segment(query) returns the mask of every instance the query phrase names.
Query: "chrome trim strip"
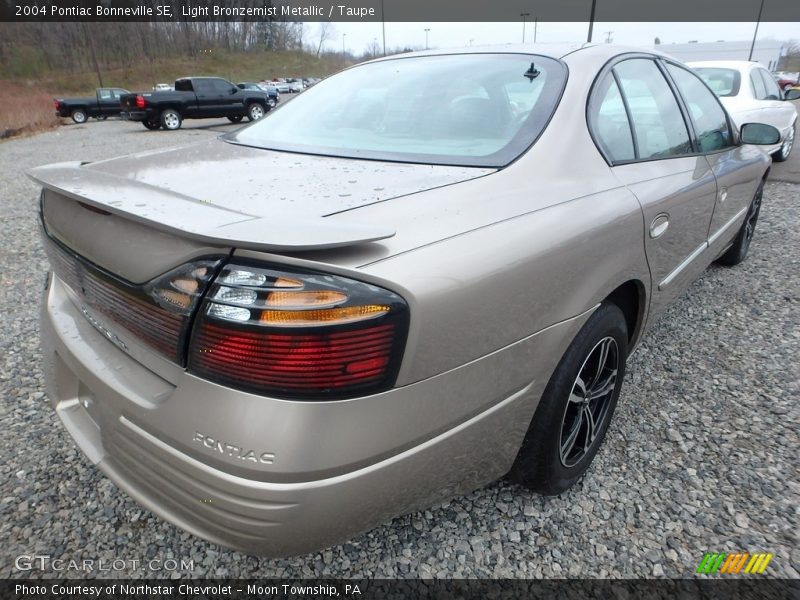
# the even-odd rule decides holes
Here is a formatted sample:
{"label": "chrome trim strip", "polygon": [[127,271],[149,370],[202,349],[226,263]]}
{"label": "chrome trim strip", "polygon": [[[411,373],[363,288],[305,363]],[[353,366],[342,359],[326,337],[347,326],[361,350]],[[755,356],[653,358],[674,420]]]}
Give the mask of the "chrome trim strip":
{"label": "chrome trim strip", "polygon": [[709,246],[716,242],[722,235],[722,234],[738,221],[747,211],[749,207],[746,206],[739,211],[711,236],[708,241]]}
{"label": "chrome trim strip", "polygon": [[706,240],[697,248],[676,267],[659,283],[658,287],[659,291],[663,290],[684,270],[708,248],[708,242]]}

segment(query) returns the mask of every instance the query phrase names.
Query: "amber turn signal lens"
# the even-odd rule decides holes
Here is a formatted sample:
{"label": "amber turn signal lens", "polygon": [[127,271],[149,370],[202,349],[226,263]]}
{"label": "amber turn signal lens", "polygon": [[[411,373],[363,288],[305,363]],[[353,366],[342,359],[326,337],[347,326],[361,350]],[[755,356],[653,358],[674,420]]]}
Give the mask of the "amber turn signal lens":
{"label": "amber turn signal lens", "polygon": [[264,307],[287,308],[322,307],[334,306],[345,302],[348,298],[347,294],[338,291],[318,290],[319,291],[275,292],[270,292],[264,303]]}
{"label": "amber turn signal lens", "polygon": [[353,306],[315,310],[267,310],[262,312],[259,319],[262,324],[286,326],[302,326],[331,325],[351,323],[382,316],[389,312],[390,307],[385,305],[367,305],[365,306]]}

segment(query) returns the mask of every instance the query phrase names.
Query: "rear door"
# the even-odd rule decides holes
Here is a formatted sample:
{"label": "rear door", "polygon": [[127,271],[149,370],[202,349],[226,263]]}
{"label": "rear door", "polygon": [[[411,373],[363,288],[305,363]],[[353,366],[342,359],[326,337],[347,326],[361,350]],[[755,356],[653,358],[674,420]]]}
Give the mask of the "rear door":
{"label": "rear door", "polygon": [[717,190],[715,178],[705,157],[696,150],[677,97],[657,60],[650,55],[628,55],[607,66],[595,85],[589,108],[589,117],[593,135],[617,178],[635,194],[642,208],[645,228],[645,248],[652,279],[651,315],[655,315],[681,292],[695,276],[705,268],[704,253]]}
{"label": "rear door", "polygon": [[194,78],[192,83],[197,99],[197,111],[200,116],[217,116],[221,114],[222,110],[220,96],[212,78]]}
{"label": "rear door", "polygon": [[753,78],[759,77],[763,84],[763,88],[759,87],[758,90],[763,90],[762,97],[758,98],[761,106],[760,114],[763,122],[775,126],[784,134],[786,129],[791,125],[796,116],[796,112],[792,104],[783,100],[783,93],[769,71],[761,67],[756,67],[750,72]]}
{"label": "rear door", "polygon": [[716,96],[695,73],[679,64],[667,63],[667,71],[680,93],[690,118],[697,145],[704,154],[717,180],[718,192],[708,234],[711,254],[716,255],[736,234],[744,218],[764,169],[763,157],[759,149],[739,145],[733,130],[733,126]]}
{"label": "rear door", "polygon": [[120,104],[122,95],[127,94],[126,90],[116,88],[98,89],[99,116],[115,116],[119,114],[122,106]]}

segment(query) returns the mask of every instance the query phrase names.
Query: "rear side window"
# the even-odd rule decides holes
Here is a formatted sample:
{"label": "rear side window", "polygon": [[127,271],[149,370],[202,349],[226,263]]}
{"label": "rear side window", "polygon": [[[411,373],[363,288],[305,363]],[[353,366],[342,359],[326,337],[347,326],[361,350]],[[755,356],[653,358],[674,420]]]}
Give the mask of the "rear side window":
{"label": "rear side window", "polygon": [[765,99],[770,100],[782,100],[782,94],[777,83],[770,73],[764,69],[757,69],[758,73],[760,74],[765,86],[766,94]]}
{"label": "rear side window", "polygon": [[193,86],[191,80],[185,79],[187,80],[177,80],[175,84],[175,91],[193,91]]}
{"label": "rear side window", "polygon": [[711,152],[723,149],[733,145],[732,137],[727,118],[724,110],[715,96],[702,82],[696,75],[675,65],[669,64],[667,68],[686,103],[694,126],[701,152]]}
{"label": "rear side window", "polygon": [[589,110],[591,127],[597,141],[603,151],[612,162],[630,161],[635,159],[635,153],[630,124],[623,100],[618,86],[612,74],[608,72],[599,83],[593,96]]}
{"label": "rear side window", "polygon": [[750,74],[750,81],[754,96],[757,99],[766,99],[767,95],[766,88],[762,79],[758,74],[756,70],[752,70]]}
{"label": "rear side window", "polygon": [[626,99],[633,127],[639,159],[653,159],[674,157],[692,153],[693,150],[688,131],[676,98],[663,75],[653,60],[647,59],[629,59],[613,67],[620,83],[622,93]]}
{"label": "rear side window", "polygon": [[739,92],[741,81],[741,76],[738,70],[726,68],[706,67],[695,68],[695,70],[717,96],[722,97],[729,97],[736,96]]}

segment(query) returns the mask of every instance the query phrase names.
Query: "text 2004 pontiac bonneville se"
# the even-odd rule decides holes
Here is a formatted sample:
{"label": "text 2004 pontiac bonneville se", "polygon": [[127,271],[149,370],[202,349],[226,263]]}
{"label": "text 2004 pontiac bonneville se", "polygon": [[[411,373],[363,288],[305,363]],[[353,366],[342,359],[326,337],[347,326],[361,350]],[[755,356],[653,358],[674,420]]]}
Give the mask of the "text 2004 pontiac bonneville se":
{"label": "text 2004 pontiac bonneville se", "polygon": [[330,545],[397,515],[506,476],[544,494],[562,493],[584,475],[605,436],[622,385],[626,358],[645,328],[714,259],[730,265],[743,261],[753,236],[770,159],[756,144],[775,144],[779,133],[769,125],[747,124],[737,131],[710,89],[686,67],[658,54],[601,44],[576,50],[527,46],[403,55],[356,66],[324,81],[266,118],[213,141],[89,164],[56,164],[31,171],[42,187],[41,220],[52,269],[41,314],[48,395],[67,429],[92,462],[143,506],[200,537],[253,553],[288,556]]}

